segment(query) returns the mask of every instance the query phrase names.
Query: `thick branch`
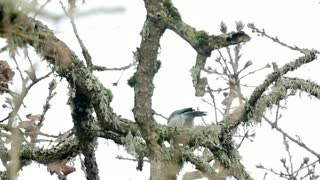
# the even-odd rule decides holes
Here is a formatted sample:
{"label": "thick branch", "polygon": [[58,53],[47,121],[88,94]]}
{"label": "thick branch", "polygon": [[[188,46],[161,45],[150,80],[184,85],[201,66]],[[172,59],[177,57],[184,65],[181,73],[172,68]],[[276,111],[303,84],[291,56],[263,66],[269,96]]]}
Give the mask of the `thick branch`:
{"label": "thick branch", "polygon": [[187,41],[199,54],[206,56],[210,56],[211,52],[211,51],[232,45],[238,44],[244,42],[246,42],[250,40],[249,36],[243,32],[233,32],[226,34],[218,35],[220,36],[210,35],[204,31],[198,31],[184,22],[180,19],[175,19],[171,17],[168,26],[168,28],[175,32],[181,37]]}
{"label": "thick branch", "polygon": [[201,76],[201,72],[204,68],[206,63],[207,56],[204,56],[200,54],[198,54],[196,59],[196,63],[195,66],[193,66],[191,70],[190,69],[193,85],[195,89],[195,95],[198,96],[203,96],[205,93],[205,91],[207,83],[207,78],[203,77],[202,79]]}
{"label": "thick branch", "polygon": [[[159,67],[159,65],[157,61],[157,57],[160,44],[159,45],[160,38],[164,32],[165,28],[165,23],[159,19],[153,19],[158,14],[162,14],[162,12],[159,8],[159,2],[153,1],[149,1],[151,2],[146,2],[146,6],[148,13],[141,35],[142,39],[139,50],[137,48],[138,58],[137,72],[135,73],[136,83],[134,87],[135,94],[134,107],[134,113],[135,119],[137,123],[141,130],[142,136],[145,140],[147,145],[150,152],[151,158],[162,157],[158,155],[161,151],[161,148],[157,142],[157,134],[155,133],[156,123],[153,117],[152,110],[152,98],[154,86],[153,83],[153,78]],[[156,8],[151,10],[147,9],[152,6],[152,7]],[[159,12],[154,12],[156,9]]]}
{"label": "thick branch", "polygon": [[80,151],[79,142],[78,140],[74,139],[72,140],[67,141],[59,146],[55,146],[49,149],[44,149],[32,146],[28,144],[24,145],[21,146],[20,155],[20,156],[22,160],[32,160],[42,164],[47,164],[56,160],[61,160],[65,159],[69,157],[74,157],[78,155]]}
{"label": "thick branch", "polygon": [[212,51],[218,49],[232,45],[238,44],[244,42],[251,40],[249,36],[243,32],[233,32],[226,34],[218,35],[220,36],[210,35],[204,31],[198,31],[194,28],[184,22],[181,17],[177,9],[175,8],[170,0],[166,0],[165,3],[166,10],[168,13],[168,28],[175,32],[182,38],[188,42],[198,53],[195,66],[193,66],[191,70],[191,75],[196,96],[204,96],[205,92],[205,88],[207,84],[207,78],[201,78],[201,71],[203,70],[206,63],[206,59],[210,56]]}
{"label": "thick branch", "polygon": [[72,110],[72,116],[76,132],[75,133],[79,140],[80,147],[81,151],[84,156],[84,162],[86,177],[89,180],[99,180],[98,167],[96,160],[95,154],[95,150],[97,145],[97,138],[95,133],[93,130],[97,129],[96,124],[92,115],[93,113],[93,109],[91,105],[89,100],[83,97],[83,95],[76,91],[75,98],[70,97],[70,101],[72,102],[71,107],[75,107]]}

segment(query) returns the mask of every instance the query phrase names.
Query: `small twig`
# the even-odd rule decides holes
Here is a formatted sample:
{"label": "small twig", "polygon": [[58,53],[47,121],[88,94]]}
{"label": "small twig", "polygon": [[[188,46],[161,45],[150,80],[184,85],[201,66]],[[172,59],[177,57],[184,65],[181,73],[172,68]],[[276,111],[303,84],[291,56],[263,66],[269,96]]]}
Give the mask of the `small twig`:
{"label": "small twig", "polygon": [[256,88],[257,86],[250,85],[246,84],[240,84],[241,86],[251,88]]}
{"label": "small twig", "polygon": [[[18,95],[17,96],[19,97],[15,97],[18,99],[15,101],[15,105],[13,109],[9,114],[9,124],[10,126],[13,122],[13,118],[16,117],[20,108],[21,104],[23,104],[23,100],[26,96],[31,88],[40,81],[48,77],[53,73],[51,72],[33,81],[26,87],[23,84],[22,88],[22,92]],[[26,83],[25,81],[24,84]]]}
{"label": "small twig", "polygon": [[161,117],[167,120],[168,120],[168,118],[161,114],[156,112],[155,110],[152,110],[154,115],[160,116]]}
{"label": "small twig", "polygon": [[[133,158],[128,158],[118,155],[117,154],[116,159],[122,160],[135,161],[133,162],[139,161],[137,159]],[[150,163],[150,161],[148,160],[144,160],[142,161]]]}
{"label": "small twig", "polygon": [[272,126],[277,126],[279,118],[281,118],[279,116],[279,112],[281,105],[280,107],[280,102],[277,102],[277,106],[275,120],[273,124],[275,124]]}
{"label": "small twig", "polygon": [[114,86],[117,86],[124,73],[124,70],[123,70],[120,75],[117,81],[111,84]]}
{"label": "small twig", "polygon": [[53,72],[50,72],[45,75],[39,78],[38,78],[30,84],[28,85],[26,89],[29,90],[36,84],[40,81],[50,76]]}
{"label": "small twig", "polygon": [[268,119],[268,118],[263,115],[263,119],[272,126],[274,126],[275,129],[285,136],[286,137],[298,145],[305,149],[309,152],[314,155],[318,158],[320,159],[320,154],[319,154],[305,145],[305,144],[293,138],[277,126],[276,125],[275,127],[273,122]]}
{"label": "small twig", "polygon": [[40,118],[38,125],[39,126],[41,126],[45,118],[45,115],[48,110],[49,110],[50,106],[50,101],[56,94],[56,92],[53,92],[56,87],[57,83],[55,79],[53,79],[49,84],[49,89],[48,87],[49,91],[48,96],[47,96],[45,105],[43,105],[43,111]]}
{"label": "small twig", "polygon": [[253,74],[259,71],[263,70],[267,68],[270,68],[271,67],[270,64],[267,64],[267,65],[263,67],[250,72],[249,72],[246,74],[240,77],[239,79],[242,79],[249,75]]}
{"label": "small twig", "polygon": [[50,142],[51,145],[52,141],[53,140],[45,139],[41,139],[37,138],[35,141],[35,143],[49,142]]}
{"label": "small twig", "polygon": [[25,79],[21,70],[19,67],[19,65],[15,57],[12,57],[12,58],[14,61],[16,65],[16,69],[17,69],[20,75],[20,77],[23,83],[25,80]]}
{"label": "small twig", "polygon": [[[227,54],[229,58],[229,63],[232,65],[234,64],[234,60],[231,54],[231,52],[229,47],[226,47]],[[231,71],[229,72],[231,74]],[[226,62],[225,63],[226,63]],[[226,64],[225,64],[226,65]]]}
{"label": "small twig", "polygon": [[[220,61],[220,59],[218,62],[221,66],[222,68],[226,70],[225,73],[226,76],[227,74],[228,78],[230,74],[231,76],[231,72],[227,64],[227,61],[222,54],[220,50],[218,50],[218,51],[220,55],[219,59],[220,57],[223,61],[224,63],[224,64],[223,66],[221,62]],[[232,57],[231,58],[232,60]]]}
{"label": "small twig", "polygon": [[1,53],[7,50],[9,46],[7,45],[3,46],[5,47],[0,48],[0,53]]}
{"label": "small twig", "polygon": [[[204,99],[201,99],[201,100],[211,106],[214,106],[212,103]],[[219,109],[217,107],[217,111],[223,116],[223,112]]]}
{"label": "small twig", "polygon": [[35,11],[35,13],[33,17],[34,20],[36,17],[44,8],[51,0],[47,0],[39,9]]}
{"label": "small twig", "polygon": [[212,100],[215,114],[215,119],[216,125],[218,123],[217,110],[217,108],[214,95],[213,95],[211,87],[210,88],[209,84],[207,84],[207,90]]}
{"label": "small twig", "polygon": [[102,71],[120,71],[128,69],[133,66],[137,64],[135,63],[129,63],[131,64],[121,67],[116,68],[118,67],[110,68],[108,68],[104,66],[94,65],[93,66],[93,70]]}
{"label": "small twig", "polygon": [[283,142],[285,146],[286,151],[288,154],[290,164],[290,168],[285,166],[285,163],[283,163],[287,171],[287,174],[293,175],[293,168],[292,155],[291,155],[289,143],[285,136],[283,136]]}
{"label": "small twig", "polygon": [[23,71],[26,73],[27,73],[28,76],[31,81],[33,81],[37,79],[36,74],[36,72],[33,64],[32,63],[32,62],[28,54],[28,51],[26,47],[25,50],[25,57],[27,58],[30,65],[30,71],[28,70]]}
{"label": "small twig", "polygon": [[316,160],[315,161],[311,163],[306,165],[307,166],[301,167],[297,170],[292,173],[296,173],[304,169],[316,164],[319,163],[320,160],[318,159]]}
{"label": "small twig", "polygon": [[60,137],[57,135],[51,135],[46,133],[40,132],[37,134],[47,137],[56,138]]}
{"label": "small twig", "polygon": [[70,21],[71,24],[75,35],[82,50],[82,53],[86,62],[88,68],[92,73],[93,67],[93,65],[91,56],[88,50],[84,44],[82,40],[79,35],[75,22],[74,18],[74,14],[73,12],[75,7],[73,6],[75,5],[70,5],[70,9],[68,13],[66,9],[60,0],[60,3],[65,14],[69,17]]}
{"label": "small twig", "polygon": [[240,148],[242,144],[246,137],[247,139],[249,131],[246,131],[240,142],[237,147],[238,150]]}
{"label": "small twig", "polygon": [[263,180],[267,179],[266,178],[268,173],[266,171],[263,178]]}
{"label": "small twig", "polygon": [[[273,41],[279,44],[292,50],[302,52],[300,53],[306,54],[306,49],[299,48],[299,47],[295,45],[293,46],[287,44],[279,40],[278,37],[274,37],[270,36],[266,33],[264,29],[261,30],[255,27],[256,26],[252,23],[249,23],[248,26],[248,28],[253,29],[251,30],[255,33],[261,34],[259,35],[264,36]],[[319,53],[317,50],[316,52],[319,54]]]}
{"label": "small twig", "polygon": [[288,176],[282,173],[279,173],[275,171],[271,168],[267,168],[260,164],[255,166],[257,167],[256,168],[265,170],[270,172],[281,177],[282,176]]}
{"label": "small twig", "polygon": [[[207,123],[205,121],[203,116],[201,116],[201,119],[204,125],[207,126]],[[200,110],[197,106],[197,111],[201,111]]]}

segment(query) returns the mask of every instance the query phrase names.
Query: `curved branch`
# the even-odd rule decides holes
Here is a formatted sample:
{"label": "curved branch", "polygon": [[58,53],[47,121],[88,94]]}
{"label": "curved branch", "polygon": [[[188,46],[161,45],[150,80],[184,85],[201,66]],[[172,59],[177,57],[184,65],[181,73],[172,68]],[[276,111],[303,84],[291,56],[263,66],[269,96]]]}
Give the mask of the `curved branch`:
{"label": "curved branch", "polygon": [[[230,129],[234,128],[242,122],[246,122],[251,118],[254,116],[254,111],[256,111],[257,102],[261,99],[262,95],[267,89],[270,85],[276,81],[285,74],[298,68],[304,64],[305,64],[309,63],[313,61],[317,58],[316,51],[308,51],[305,55],[299,58],[294,61],[288,63],[278,70],[268,75],[267,77],[262,84],[255,88],[249,99],[245,104],[244,106],[240,106],[224,120],[224,123],[228,129]],[[272,104],[274,101],[278,101],[277,99],[273,99],[273,102],[267,102]],[[284,91],[279,90],[279,95],[280,94]],[[265,109],[261,108],[260,108],[262,112]],[[278,99],[281,96],[277,95]],[[272,99],[271,97],[270,100]]]}
{"label": "curved branch", "polygon": [[304,64],[310,63],[311,62],[317,58],[316,53],[315,51],[309,51],[303,56],[299,58],[292,62],[286,64],[281,68],[279,70],[272,73],[265,79],[263,83],[256,88],[250,97],[248,104],[249,107],[254,106],[255,104],[261,96],[266,90],[269,86],[271,84],[285,74],[290,71],[292,71],[298,68]]}

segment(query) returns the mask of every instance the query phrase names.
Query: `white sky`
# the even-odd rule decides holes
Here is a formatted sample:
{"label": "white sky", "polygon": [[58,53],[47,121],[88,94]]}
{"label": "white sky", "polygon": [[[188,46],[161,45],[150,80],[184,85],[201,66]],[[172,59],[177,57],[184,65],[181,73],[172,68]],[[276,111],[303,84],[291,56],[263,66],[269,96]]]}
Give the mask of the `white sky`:
{"label": "white sky", "polygon": [[[307,0],[303,1],[293,0],[242,0],[222,0],[218,1],[202,0],[195,1],[175,0],[173,2],[180,12],[184,21],[199,30],[204,30],[212,34],[220,34],[219,29],[220,22],[224,21],[228,26],[228,31],[235,31],[235,21],[252,22],[259,28],[264,28],[269,35],[276,36],[286,43],[304,48],[314,48],[320,51],[320,27],[319,23],[320,5],[317,0]],[[88,1],[80,6],[80,10],[96,7],[122,6],[127,10],[123,13],[110,15],[106,14],[98,14],[76,19],[78,30],[92,57],[95,64],[110,67],[118,67],[126,65],[132,62],[132,53],[140,43],[139,33],[142,27],[146,14],[142,0],[96,0]],[[196,53],[188,44],[175,34],[168,30],[161,40],[161,51],[159,58],[162,62],[162,66],[155,78],[155,88],[153,100],[153,108],[158,112],[167,116],[174,110],[185,107],[196,107],[209,112],[206,121],[211,122],[214,116],[213,108],[202,102],[200,98],[195,98],[189,70],[194,65]],[[281,136],[267,125],[263,123],[257,126],[257,135],[253,143],[246,141],[240,150],[244,164],[255,179],[262,179],[264,172],[256,169],[255,165],[261,163],[267,167],[277,169],[281,167],[280,158],[286,156]],[[280,126],[293,136],[298,133],[303,141],[319,153],[320,147],[314,140],[320,133],[317,129],[319,102],[302,95],[302,97],[289,98],[287,110],[282,113],[285,117],[280,120]],[[149,167],[146,162],[142,173],[135,170],[136,163],[122,160],[114,160],[117,155],[128,157],[122,147],[116,146],[110,141],[100,140],[97,155],[101,179],[118,179],[122,180],[149,179]],[[268,40],[251,33],[246,27],[245,31],[251,35],[252,40],[243,47],[243,61],[251,60],[255,63],[250,70],[264,66],[266,63],[275,61],[280,66],[287,62],[302,56]],[[125,71],[117,87],[113,87],[111,83],[117,81],[121,72],[99,72],[95,74],[106,87],[110,87],[114,94],[113,107],[115,112],[127,118],[134,119],[131,110],[133,106],[133,89],[126,85],[128,79],[135,70]],[[58,94],[51,102],[52,106],[48,113],[42,130],[52,134],[62,132],[72,127],[69,108],[66,104],[67,98],[67,91],[64,83],[60,83],[57,90]],[[82,58],[81,51],[72,31],[71,25],[67,19],[56,23],[51,21],[45,22],[57,35],[62,40]],[[47,81],[36,86],[26,99],[27,109],[23,110],[20,115],[24,116],[29,113],[37,114],[41,112],[47,93]],[[42,165],[32,165],[24,168],[20,175],[19,180],[57,179],[55,175],[51,176]],[[320,83],[318,70],[320,65],[317,61],[303,67],[291,75],[313,80]],[[266,70],[246,79],[246,83],[257,86],[270,70]],[[77,171],[68,176],[68,180],[80,180],[85,179],[79,165],[79,161],[76,162]],[[305,155],[305,151],[295,148],[293,155],[297,167]],[[58,0],[48,4],[48,10],[57,13],[62,13]],[[38,64],[39,74],[45,74],[45,65]],[[207,62],[212,65],[215,53]],[[249,95],[252,89],[245,89],[245,94]],[[167,123],[163,119],[157,118],[159,123]],[[216,84],[212,77],[211,83],[214,89]],[[20,64],[26,64],[21,57]],[[218,99],[218,104],[223,99]],[[0,118],[5,115],[1,113]]]}

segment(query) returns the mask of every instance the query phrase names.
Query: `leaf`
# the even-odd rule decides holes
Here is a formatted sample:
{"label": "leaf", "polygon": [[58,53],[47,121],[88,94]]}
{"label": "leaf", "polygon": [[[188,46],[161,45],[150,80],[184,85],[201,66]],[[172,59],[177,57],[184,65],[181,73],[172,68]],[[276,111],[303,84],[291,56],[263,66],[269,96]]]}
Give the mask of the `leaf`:
{"label": "leaf", "polygon": [[[31,115],[31,119],[26,121],[23,121],[19,122],[17,127],[20,128],[24,129],[25,131],[25,135],[30,137],[31,138],[31,142],[35,142],[35,141],[37,138],[40,131],[40,127],[34,122],[37,121],[33,119],[37,118],[33,116],[35,115]],[[27,116],[28,118],[28,115]]]}
{"label": "leaf", "polygon": [[29,114],[27,114],[26,117],[27,118],[32,121],[40,121],[42,115],[40,114],[35,115]]}
{"label": "leaf", "polygon": [[23,121],[19,122],[17,127],[20,128],[26,129],[24,130],[27,132],[31,132],[36,130],[38,126],[36,124],[34,121],[29,121],[30,120],[26,121]]}
{"label": "leaf", "polygon": [[237,21],[236,24],[236,28],[238,32],[239,32],[243,30],[245,25],[244,25],[242,21]]}
{"label": "leaf", "polygon": [[65,140],[66,142],[66,138],[67,139],[73,134],[71,130],[68,131],[60,135],[59,136],[54,142],[58,143],[58,145],[64,142]]}
{"label": "leaf", "polygon": [[233,98],[230,98],[229,96],[225,98],[221,103],[223,105],[227,106],[227,105],[232,103]]}
{"label": "leaf", "polygon": [[9,89],[8,82],[12,80],[15,73],[12,71],[9,65],[6,61],[2,60],[0,60],[0,94],[2,94],[10,91],[8,91]]}
{"label": "leaf", "polygon": [[76,169],[74,167],[66,165],[67,164],[69,160],[65,159],[63,160],[57,160],[50,163],[48,163],[47,168],[51,175],[53,174],[57,174],[59,179],[66,179],[66,176],[71,173],[75,171]]}
{"label": "leaf", "polygon": [[26,73],[30,80],[32,80],[34,83],[37,79],[35,72],[31,70],[25,70],[24,72]]}
{"label": "leaf", "polygon": [[231,89],[229,93],[229,96],[233,98],[233,99],[239,97],[240,99],[240,93],[235,89]]}
{"label": "leaf", "polygon": [[220,31],[223,33],[227,33],[227,28],[226,24],[222,21],[221,20],[220,27]]}
{"label": "leaf", "polygon": [[254,63],[250,60],[248,60],[245,64],[243,69],[244,69],[252,65]]}
{"label": "leaf", "polygon": [[2,94],[6,92],[8,92],[8,83],[4,82],[1,82],[0,80],[0,94]]}
{"label": "leaf", "polygon": [[7,62],[3,60],[0,60],[0,81],[8,82],[12,80],[14,76],[15,73],[12,70]]}

